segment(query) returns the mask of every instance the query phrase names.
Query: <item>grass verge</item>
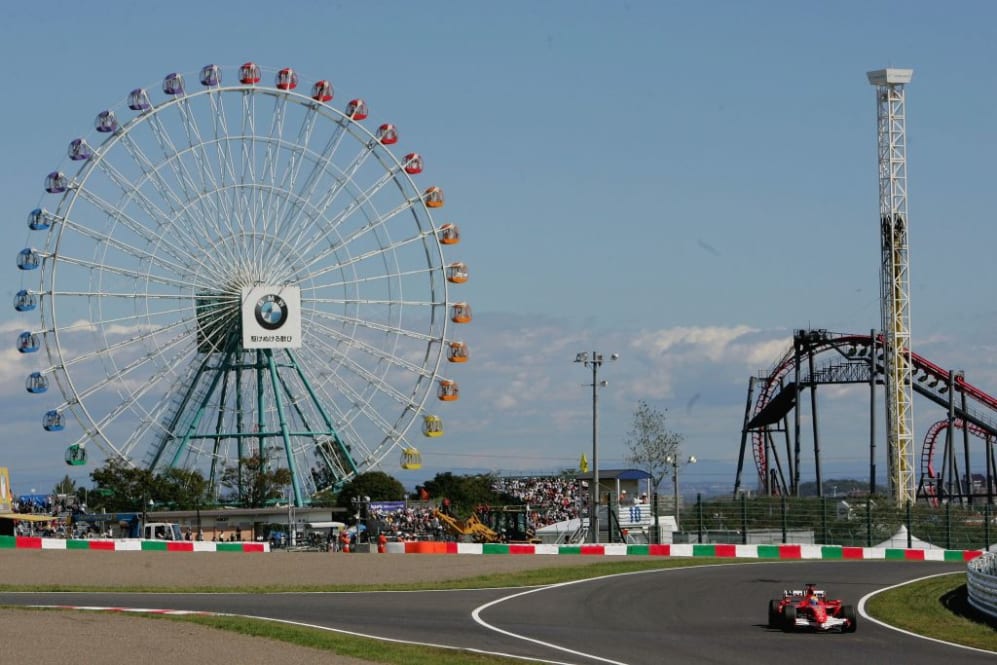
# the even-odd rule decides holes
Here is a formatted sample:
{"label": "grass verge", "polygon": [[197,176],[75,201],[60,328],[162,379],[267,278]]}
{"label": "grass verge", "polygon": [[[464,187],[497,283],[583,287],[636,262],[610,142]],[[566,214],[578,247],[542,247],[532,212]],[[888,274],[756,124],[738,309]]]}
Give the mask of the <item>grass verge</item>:
{"label": "grass verge", "polygon": [[965,573],[954,573],[912,583],[873,596],[866,604],[867,613],[883,622],[929,637],[997,652],[997,625],[968,604]]}

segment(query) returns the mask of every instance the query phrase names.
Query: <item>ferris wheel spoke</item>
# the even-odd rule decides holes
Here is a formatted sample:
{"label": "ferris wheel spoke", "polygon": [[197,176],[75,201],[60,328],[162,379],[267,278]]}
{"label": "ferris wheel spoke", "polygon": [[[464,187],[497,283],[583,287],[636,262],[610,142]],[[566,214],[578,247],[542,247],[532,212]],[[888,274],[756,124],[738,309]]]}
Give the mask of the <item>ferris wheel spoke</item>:
{"label": "ferris wheel spoke", "polygon": [[[190,235],[188,231],[198,228],[197,220],[191,217],[189,211],[181,198],[164,179],[160,168],[149,159],[141,148],[128,134],[121,138],[121,143],[143,174],[143,178],[139,179],[130,186],[132,192],[140,193],[145,182],[149,181],[169,208],[171,215],[161,214],[154,211],[159,207],[151,204],[147,210],[157,220],[189,242],[194,242],[194,238]],[[177,223],[174,219],[183,220],[184,223]],[[125,184],[123,187],[127,192],[129,185]]]}
{"label": "ferris wheel spoke", "polygon": [[434,335],[391,325],[383,324],[368,320],[345,316],[329,312],[323,312],[316,315],[316,320],[328,320],[373,331],[385,333],[391,333],[408,339],[424,341],[428,342],[440,339]]}
{"label": "ferris wheel spoke", "polygon": [[[344,121],[339,120],[320,154],[320,158],[316,160],[301,187],[299,199],[304,201],[309,200],[314,196],[323,176],[331,171],[333,164],[333,160],[343,139],[348,135]],[[296,228],[302,225],[305,220],[301,220],[302,208],[295,206],[291,206],[279,228]]]}
{"label": "ferris wheel spoke", "polygon": [[104,263],[98,263],[90,260],[75,258],[60,254],[58,258],[59,262],[92,270],[116,275],[136,280],[136,282],[147,282],[172,287],[189,287],[195,285],[190,282],[179,279],[175,279],[127,268],[120,268]]}
{"label": "ferris wheel spoke", "polygon": [[[168,256],[181,262],[190,260],[190,253],[178,248],[163,235],[156,234],[120,209],[87,191],[79,196],[85,200],[110,218],[120,223],[151,246],[162,247]],[[113,248],[131,256],[154,263],[177,274],[189,272],[189,266],[166,261],[161,253],[152,254],[146,249],[117,240],[113,236],[91,228],[85,224],[78,224],[67,217],[61,221],[67,228],[71,228],[81,235],[97,242],[108,248]]]}
{"label": "ferris wheel spoke", "polygon": [[278,183],[278,169],[277,164],[281,149],[287,102],[287,95],[277,95],[274,100],[274,106],[269,133],[269,138],[266,142],[266,148],[260,178],[262,182],[269,183],[270,187],[267,191],[267,198],[263,207],[263,213],[262,228],[264,233],[272,232],[270,228],[272,224],[276,226],[277,215],[280,205],[280,200],[275,194],[280,191]]}
{"label": "ferris wheel spoke", "polygon": [[[383,380],[383,378],[344,354],[339,353],[336,359],[344,367],[358,377],[365,381],[383,394],[389,397],[402,406],[408,408],[417,408],[417,405],[413,404],[411,398],[397,390],[393,385]],[[330,347],[333,353],[337,353],[336,349]]]}
{"label": "ferris wheel spoke", "polygon": [[319,220],[323,217],[326,211],[346,188],[348,184],[352,183],[354,177],[371,154],[371,150],[365,145],[356,155],[353,160],[336,179],[336,186],[330,187],[315,206]]}
{"label": "ferris wheel spoke", "polygon": [[[365,398],[353,388],[349,381],[342,380],[337,386],[343,393],[355,406],[365,419],[376,426],[384,435],[396,431],[394,426],[381,416],[376,409],[372,408],[369,403],[369,399]],[[363,438],[358,436],[353,442],[363,443]],[[402,402],[407,409],[410,405],[409,402],[406,400]]]}
{"label": "ferris wheel spoke", "polygon": [[[90,396],[97,391],[125,378],[131,373],[151,361],[161,356],[163,351],[170,349],[186,341],[192,333],[186,331],[165,342],[156,352],[144,354],[127,365],[118,368],[115,362],[114,366],[118,370],[112,374],[106,374],[104,378],[95,382],[88,387],[76,393],[80,399]],[[149,334],[134,337],[107,349],[83,354],[63,362],[61,366],[63,369],[89,363],[98,358],[109,362],[113,362],[110,351],[118,351],[135,346],[139,342],[150,338],[153,334]],[[157,338],[162,336],[157,334]]]}
{"label": "ferris wheel spoke", "polygon": [[[353,345],[369,354],[373,358],[427,379],[434,377],[434,372],[414,363],[408,362],[401,357],[384,351],[375,346],[340,333],[336,328],[321,326],[322,332],[330,338]],[[330,351],[335,347],[329,345],[324,340],[319,343]]]}
{"label": "ferris wheel spoke", "polygon": [[[375,231],[393,218],[411,208],[414,202],[407,202],[392,210],[377,217],[353,232],[345,238],[339,238],[334,242],[330,241],[329,246],[324,248],[319,252],[312,255],[305,264],[305,268],[312,269],[319,263],[327,260],[339,250],[368,233]],[[358,208],[354,207],[349,210],[344,210],[336,219],[336,224]],[[319,274],[323,274],[337,268],[329,267],[321,270]],[[329,235],[332,231],[326,231],[325,236]]]}
{"label": "ferris wheel spoke", "polygon": [[[103,431],[125,414],[134,411],[141,403],[141,398],[157,387],[160,380],[175,371],[176,362],[184,358],[185,352],[181,351],[164,363],[162,368],[148,377],[145,381],[140,382],[134,391],[129,392],[128,398],[122,400],[108,411],[106,415],[98,421],[92,423],[98,430]],[[119,449],[125,454],[130,453],[147,429],[150,418],[146,417],[140,420],[138,427]],[[112,384],[106,383],[99,387],[105,389]],[[160,401],[167,402],[167,398]]]}
{"label": "ferris wheel spoke", "polygon": [[[364,208],[383,187],[389,183],[396,182],[397,171],[390,171],[370,186],[356,195],[349,205],[319,227],[320,232],[324,236],[338,231],[340,225],[356,211]],[[386,215],[377,217],[353,233],[352,238],[361,235],[368,229],[377,227],[400,212],[411,207],[421,199],[413,197]],[[301,246],[307,239],[300,234],[295,244]],[[317,211],[320,216],[325,213],[320,206]],[[349,238],[341,240],[339,244],[345,244],[349,242]]]}
{"label": "ferris wheel spoke", "polygon": [[[423,242],[430,236],[435,234],[431,231],[423,231],[416,235],[385,245],[367,251],[340,261],[314,273],[316,277],[332,272],[337,271],[360,264],[368,260],[396,252],[414,243]],[[368,226],[340,240],[341,246],[348,246],[355,240],[365,234],[374,231],[376,227]],[[309,267],[314,262],[310,259]],[[325,256],[326,261],[330,256]]]}
{"label": "ferris wheel spoke", "polygon": [[[305,160],[306,155],[319,114],[315,109],[313,105],[309,105],[304,119],[299,128],[296,143],[290,147],[287,166],[283,171],[283,177],[278,187],[282,192],[295,192],[297,179]],[[286,235],[285,223],[293,214],[297,201],[302,199],[289,197],[279,202],[273,216],[275,223],[275,234],[282,236]]]}
{"label": "ferris wheel spoke", "polygon": [[[127,180],[124,175],[106,160],[101,159],[99,163],[99,167],[111,181],[125,193],[125,202],[134,201],[160,226],[170,226],[172,221],[165,211],[154,204],[142,191]],[[162,234],[153,233],[152,229],[142,224],[132,217],[123,212],[125,205],[116,206],[100,197],[88,189],[82,189],[79,193],[80,198],[89,202],[110,216],[120,218],[128,223],[128,228],[141,237],[149,241],[163,242],[164,238]],[[171,242],[164,245],[175,251],[172,255],[179,259],[183,255]]]}
{"label": "ferris wheel spoke", "polygon": [[[184,200],[189,200],[197,196],[199,191],[185,163],[180,157],[181,152],[172,139],[168,130],[157,113],[150,117],[148,125],[159,144],[164,159],[164,163],[169,167],[181,188]],[[179,104],[174,105],[179,108]]]}

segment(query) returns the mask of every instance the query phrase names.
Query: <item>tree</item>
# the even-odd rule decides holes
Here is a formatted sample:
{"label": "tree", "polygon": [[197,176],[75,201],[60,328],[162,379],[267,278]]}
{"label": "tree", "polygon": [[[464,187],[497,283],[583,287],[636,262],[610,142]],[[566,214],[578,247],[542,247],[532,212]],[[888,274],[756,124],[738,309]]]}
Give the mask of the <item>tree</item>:
{"label": "tree", "polygon": [[110,458],[105,465],[91,472],[91,478],[96,486],[89,491],[90,510],[104,509],[108,512],[140,512],[152,494],[155,486],[155,477],[151,471],[128,466],[125,461],[119,458]]}
{"label": "tree", "polygon": [[285,495],[285,491],[292,481],[291,471],[286,468],[280,468],[270,471],[266,463],[259,455],[241,459],[237,467],[229,467],[223,473],[220,480],[221,485],[233,491],[236,502],[242,507],[264,507],[273,501],[281,499]]}
{"label": "tree", "polygon": [[673,459],[677,459],[683,439],[682,435],[669,430],[666,424],[666,412],[657,410],[641,399],[634,413],[633,426],[628,435],[626,442],[629,452],[625,460],[650,474],[655,492],[672,466]]}
{"label": "tree", "polygon": [[337,496],[336,503],[339,507],[351,509],[353,498],[367,496],[373,501],[400,501],[405,499],[405,489],[401,482],[383,471],[371,471],[358,475],[341,490]]}
{"label": "tree", "polygon": [[76,481],[70,478],[68,474],[61,480],[57,483],[53,489],[53,495],[73,495],[77,493]]}
{"label": "tree", "polygon": [[492,505],[499,504],[517,504],[522,502],[506,494],[498,493],[493,490],[495,476],[491,474],[484,474],[456,476],[450,472],[437,474],[432,480],[426,482],[424,486],[431,497],[441,500],[445,498],[450,499],[451,509],[455,514],[466,517],[472,513],[477,506],[484,504]]}

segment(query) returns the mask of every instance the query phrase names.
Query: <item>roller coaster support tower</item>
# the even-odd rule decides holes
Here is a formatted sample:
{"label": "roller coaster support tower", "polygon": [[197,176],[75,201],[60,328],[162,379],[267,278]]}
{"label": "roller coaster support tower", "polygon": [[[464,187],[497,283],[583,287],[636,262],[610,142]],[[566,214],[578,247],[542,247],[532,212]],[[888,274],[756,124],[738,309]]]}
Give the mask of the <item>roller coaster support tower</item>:
{"label": "roller coaster support tower", "polygon": [[877,111],[879,194],[881,233],[881,316],[885,342],[885,389],[890,493],[899,505],[915,500],[915,455],[912,404],[912,375],[910,357],[910,289],[908,243],[908,208],[907,191],[905,85],[911,80],[913,69],[890,69],[867,72],[868,82],[876,87]]}

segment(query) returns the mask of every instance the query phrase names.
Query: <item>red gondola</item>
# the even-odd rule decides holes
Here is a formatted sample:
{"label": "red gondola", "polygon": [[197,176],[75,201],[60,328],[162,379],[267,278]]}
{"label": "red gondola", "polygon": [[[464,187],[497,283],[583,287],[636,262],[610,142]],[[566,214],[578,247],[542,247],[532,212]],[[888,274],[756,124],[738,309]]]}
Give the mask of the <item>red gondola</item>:
{"label": "red gondola", "polygon": [[330,81],[326,80],[320,80],[313,85],[311,98],[315,100],[324,103],[332,100],[334,95],[333,87]]}
{"label": "red gondola", "polygon": [[246,62],[240,67],[239,74],[240,83],[247,85],[252,85],[258,83],[261,79],[261,71],[258,65],[252,62]]}
{"label": "red gondola", "polygon": [[298,83],[298,77],[295,71],[290,68],[284,68],[279,71],[276,77],[275,86],[281,90],[292,90],[296,88]]}

